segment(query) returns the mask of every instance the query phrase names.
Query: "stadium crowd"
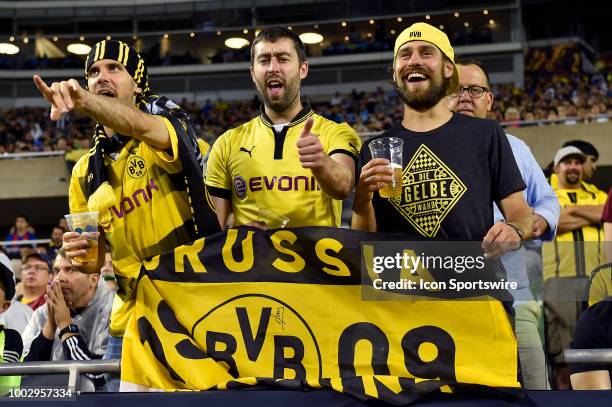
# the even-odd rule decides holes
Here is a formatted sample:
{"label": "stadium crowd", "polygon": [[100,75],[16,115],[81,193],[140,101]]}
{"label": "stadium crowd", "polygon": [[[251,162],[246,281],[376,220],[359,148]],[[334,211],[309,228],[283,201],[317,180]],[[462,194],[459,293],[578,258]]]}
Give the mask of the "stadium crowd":
{"label": "stadium crowd", "polygon": [[[527,75],[524,89],[506,84],[492,86],[496,102],[487,117],[504,123],[508,126],[527,125],[542,125],[540,121],[573,124],[579,122],[596,122],[607,121],[612,115],[612,71],[608,68],[596,73],[565,74],[560,73],[536,80],[534,76]],[[0,119],[0,154],[5,153],[63,150],[68,152],[79,151],[89,148],[90,136],[93,130],[93,123],[90,119],[70,113],[57,122],[51,121],[46,108],[21,107],[2,111]],[[349,94],[335,94],[327,100],[311,102],[313,109],[323,116],[337,123],[347,122],[359,133],[379,132],[387,129],[401,117],[401,103],[395,88],[387,91],[380,88],[373,92],[354,91]],[[245,122],[259,111],[261,102],[256,95],[251,101],[208,100],[203,104],[183,100],[180,105],[191,114],[198,136],[211,143],[222,133]]]}

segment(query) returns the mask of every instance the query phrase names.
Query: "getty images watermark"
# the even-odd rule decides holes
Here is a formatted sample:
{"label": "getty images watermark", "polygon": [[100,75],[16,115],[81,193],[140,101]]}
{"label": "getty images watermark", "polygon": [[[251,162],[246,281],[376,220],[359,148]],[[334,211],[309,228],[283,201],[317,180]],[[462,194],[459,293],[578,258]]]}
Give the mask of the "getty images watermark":
{"label": "getty images watermark", "polygon": [[362,287],[370,287],[369,290],[413,296],[434,296],[438,298],[455,298],[484,296],[491,296],[499,298],[507,298],[509,291],[518,289],[519,285],[517,281],[509,280],[500,259],[487,259],[484,254],[480,242],[434,242],[428,241],[394,242],[363,242],[362,247]]}

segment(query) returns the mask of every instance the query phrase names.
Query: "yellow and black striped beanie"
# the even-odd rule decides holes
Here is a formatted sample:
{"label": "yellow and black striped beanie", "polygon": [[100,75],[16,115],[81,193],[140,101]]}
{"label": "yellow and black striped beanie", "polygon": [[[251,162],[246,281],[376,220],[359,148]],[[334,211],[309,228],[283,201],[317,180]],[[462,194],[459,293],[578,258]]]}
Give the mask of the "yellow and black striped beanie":
{"label": "yellow and black striped beanie", "polygon": [[149,88],[147,71],[145,63],[142,57],[130,46],[123,42],[115,40],[104,40],[99,42],[92,48],[87,57],[85,67],[85,80],[88,80],[88,72],[92,64],[100,60],[107,59],[115,60],[123,65],[134,80],[137,85],[143,91],[141,97],[148,96],[151,92]]}

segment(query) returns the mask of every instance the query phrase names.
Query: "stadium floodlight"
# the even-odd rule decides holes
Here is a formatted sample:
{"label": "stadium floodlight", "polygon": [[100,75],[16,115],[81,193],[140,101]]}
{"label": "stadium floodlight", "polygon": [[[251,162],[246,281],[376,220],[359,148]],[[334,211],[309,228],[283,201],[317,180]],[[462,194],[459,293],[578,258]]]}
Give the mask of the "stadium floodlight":
{"label": "stadium floodlight", "polygon": [[248,45],[249,45],[249,41],[247,39],[239,37],[233,37],[225,40],[225,45],[230,48],[236,49],[240,49]]}
{"label": "stadium floodlight", "polygon": [[20,48],[13,44],[9,43],[0,43],[0,54],[6,54],[13,55],[18,53]]}
{"label": "stadium floodlight", "polygon": [[322,35],[314,32],[306,32],[308,33],[303,33],[299,35],[299,37],[302,41],[303,43],[308,44],[316,44],[321,43],[324,39]]}
{"label": "stadium floodlight", "polygon": [[90,52],[91,48],[90,46],[82,43],[72,43],[67,46],[67,50],[71,53],[78,55],[86,55]]}

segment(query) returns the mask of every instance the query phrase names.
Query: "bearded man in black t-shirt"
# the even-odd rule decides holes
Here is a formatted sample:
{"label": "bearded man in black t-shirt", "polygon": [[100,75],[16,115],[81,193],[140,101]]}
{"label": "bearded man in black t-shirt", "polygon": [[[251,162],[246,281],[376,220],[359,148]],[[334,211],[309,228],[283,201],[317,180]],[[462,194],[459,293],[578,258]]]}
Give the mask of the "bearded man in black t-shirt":
{"label": "bearded man in black t-shirt", "polygon": [[[402,122],[396,124],[379,137],[397,137],[403,139],[402,193],[400,197],[385,199],[374,193],[393,178],[389,160],[379,158],[371,159],[369,145],[374,139],[365,143],[361,150],[362,167],[355,197],[352,228],[362,230],[395,233],[438,239],[483,240],[483,247],[487,256],[492,258],[519,247],[521,240],[529,237],[532,229],[531,212],[521,191],[526,188],[503,130],[497,122],[451,113],[444,98],[456,90],[458,83],[458,74],[454,62],[454,52],[446,35],[435,27],[424,23],[415,23],[400,34],[396,40],[393,65],[393,81],[404,105],[404,116]],[[507,222],[493,224],[492,202],[497,202]]]}

